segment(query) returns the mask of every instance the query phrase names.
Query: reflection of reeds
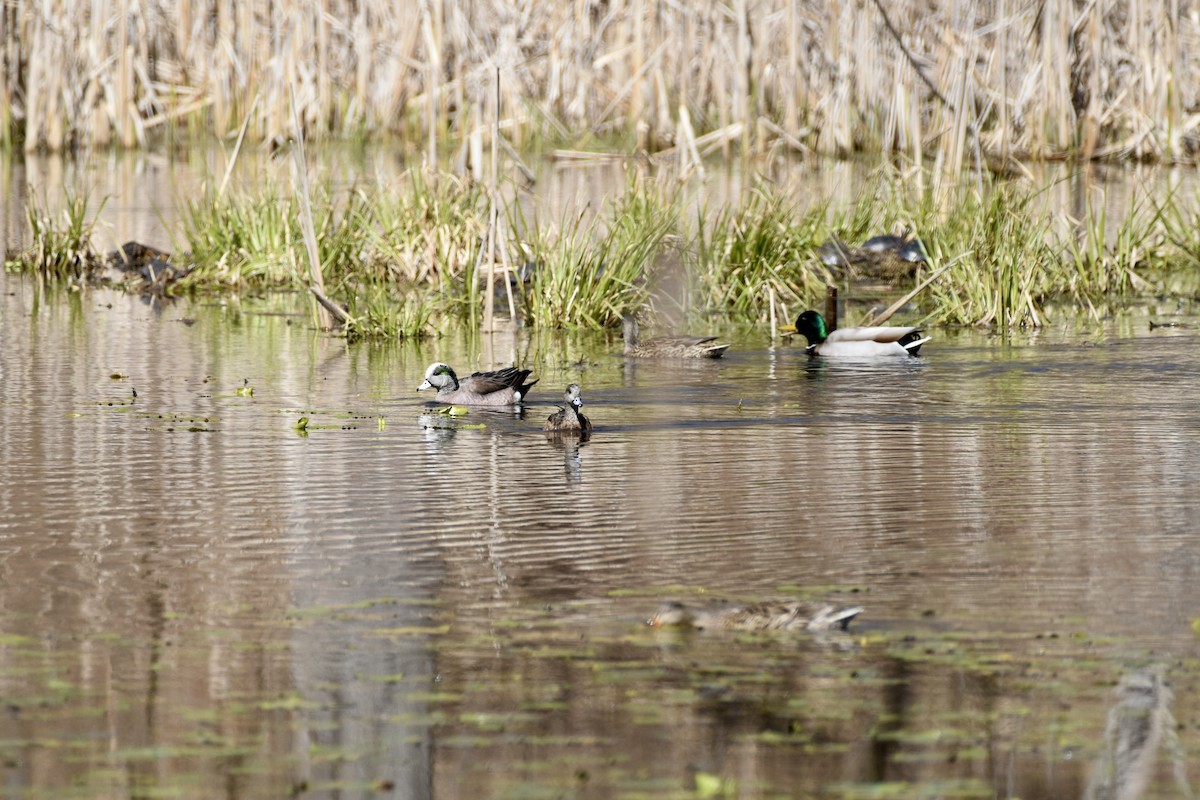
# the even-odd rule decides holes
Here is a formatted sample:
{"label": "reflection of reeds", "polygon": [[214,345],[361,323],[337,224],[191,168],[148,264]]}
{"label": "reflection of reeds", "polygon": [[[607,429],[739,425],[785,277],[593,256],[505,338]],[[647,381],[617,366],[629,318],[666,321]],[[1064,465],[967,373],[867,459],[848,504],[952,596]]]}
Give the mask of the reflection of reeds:
{"label": "reflection of reeds", "polygon": [[308,135],[398,132],[426,142],[433,157],[445,132],[469,133],[497,67],[501,72],[506,135],[524,142],[531,133],[557,140],[613,135],[652,151],[678,143],[681,105],[698,133],[737,130],[720,145],[760,151],[774,141],[843,153],[865,148],[931,153],[952,169],[982,157],[1005,164],[1010,153],[1038,157],[1067,153],[1170,158],[1190,157],[1200,116],[1187,113],[1200,96],[1200,61],[1181,57],[1200,45],[1200,22],[1177,3],[1108,2],[1079,5],[1011,0],[976,5],[956,0],[842,0],[743,0],[686,4],[541,3],[534,14],[519,3],[466,3],[461,0],[331,0],[318,4],[273,0],[182,0],[136,3],[126,0],[67,3],[7,3],[0,18],[0,120],[8,137],[16,124],[27,148],[61,149],[75,144],[140,143],[157,127],[197,121],[224,135],[249,114],[252,136],[280,140],[294,133],[288,98],[294,95]]}
{"label": "reflection of reeds", "polygon": [[[1085,794],[1085,800],[1135,800],[1144,793],[1153,775],[1155,762],[1164,737],[1172,737],[1175,721],[1170,709],[1174,694],[1160,669],[1148,669],[1124,675],[1116,689],[1117,701],[1109,713],[1102,752],[1096,760]],[[1192,796],[1184,780],[1179,784],[1186,797]],[[1176,781],[1180,780],[1181,774],[1176,770]]]}

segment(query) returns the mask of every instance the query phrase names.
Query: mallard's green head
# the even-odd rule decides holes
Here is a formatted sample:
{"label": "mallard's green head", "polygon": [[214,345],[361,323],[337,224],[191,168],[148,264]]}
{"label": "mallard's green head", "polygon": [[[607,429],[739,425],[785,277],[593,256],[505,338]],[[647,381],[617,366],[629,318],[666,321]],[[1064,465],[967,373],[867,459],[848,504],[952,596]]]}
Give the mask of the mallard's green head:
{"label": "mallard's green head", "polygon": [[826,323],[821,314],[813,310],[807,310],[797,318],[795,326],[797,332],[805,336],[810,346],[818,345],[824,342],[828,336]]}

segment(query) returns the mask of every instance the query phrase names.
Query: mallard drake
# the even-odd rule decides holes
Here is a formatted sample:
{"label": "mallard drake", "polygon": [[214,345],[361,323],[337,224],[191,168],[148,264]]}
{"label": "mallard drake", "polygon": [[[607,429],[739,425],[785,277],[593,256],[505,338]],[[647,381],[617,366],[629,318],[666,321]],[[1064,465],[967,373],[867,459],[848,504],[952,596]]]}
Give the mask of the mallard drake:
{"label": "mallard drake", "polygon": [[544,426],[544,432],[551,433],[577,432],[584,433],[589,432],[592,428],[592,423],[587,417],[577,410],[583,406],[579,384],[569,384],[564,393],[564,400],[566,404],[562,409],[549,416]]}
{"label": "mallard drake", "polygon": [[677,336],[655,338],[645,342],[639,342],[639,326],[633,315],[626,315],[623,320],[624,353],[626,357],[647,358],[719,358],[731,346],[727,344],[716,344],[716,336],[695,337]]}
{"label": "mallard drake", "polygon": [[452,368],[442,362],[434,362],[426,371],[424,381],[417,388],[417,392],[432,388],[437,389],[435,401],[448,404],[495,406],[517,405],[528,396],[529,391],[538,381],[524,383],[532,371],[510,367],[496,371],[473,373],[460,381]]}
{"label": "mallard drake", "polygon": [[809,343],[807,350],[812,355],[827,357],[859,359],[894,356],[916,356],[922,344],[928,341],[930,337],[922,337],[919,328],[886,326],[840,328],[828,333],[824,318],[815,310],[807,310],[796,319],[795,330],[805,336]]}
{"label": "mallard drake", "polygon": [[662,605],[647,622],[650,627],[677,626],[702,629],[737,630],[743,631],[794,630],[825,631],[830,630],[846,630],[850,621],[863,611],[862,607],[840,607],[827,603],[807,601],[783,602],[768,602],[745,605],[724,605],[707,609],[693,609],[675,600]]}

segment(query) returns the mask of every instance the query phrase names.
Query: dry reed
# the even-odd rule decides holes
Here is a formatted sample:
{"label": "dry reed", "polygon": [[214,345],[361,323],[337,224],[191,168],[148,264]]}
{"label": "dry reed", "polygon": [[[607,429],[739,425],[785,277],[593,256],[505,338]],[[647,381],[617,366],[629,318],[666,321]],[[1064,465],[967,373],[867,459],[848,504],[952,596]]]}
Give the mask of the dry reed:
{"label": "dry reed", "polygon": [[394,133],[427,140],[429,161],[445,155],[444,136],[469,134],[497,69],[502,75],[503,132],[520,147],[532,137],[576,143],[591,136],[615,137],[652,152],[674,146],[689,121],[697,134],[727,130],[716,142],[727,156],[736,143],[747,153],[779,144],[838,153],[875,148],[935,159],[949,170],[978,161],[1004,167],[1010,158],[1115,157],[1192,161],[1200,136],[1200,60],[1183,56],[1200,46],[1200,19],[1176,4],[1105,0],[1079,5],[1026,0],[994,0],[977,4],[956,0],[738,0],[689,4],[675,2],[467,3],[462,0],[244,0],[92,0],[14,0],[0,9],[0,110],[4,142],[19,139],[31,150],[107,144],[138,145],[164,126],[202,124],[225,136],[249,118],[249,133],[261,141],[294,136],[290,97],[294,97],[307,136]]}

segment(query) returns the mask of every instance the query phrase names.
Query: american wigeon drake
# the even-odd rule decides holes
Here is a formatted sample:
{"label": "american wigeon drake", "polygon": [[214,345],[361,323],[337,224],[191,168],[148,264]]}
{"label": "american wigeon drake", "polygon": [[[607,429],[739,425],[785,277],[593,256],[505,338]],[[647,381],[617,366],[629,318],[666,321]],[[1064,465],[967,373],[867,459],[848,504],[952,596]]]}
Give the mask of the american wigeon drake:
{"label": "american wigeon drake", "polygon": [[549,416],[544,426],[544,431],[548,433],[585,433],[592,430],[592,422],[578,410],[583,406],[579,384],[571,383],[564,392],[564,400],[566,404],[563,408]]}
{"label": "american wigeon drake", "polygon": [[849,622],[863,611],[862,607],[840,607],[827,603],[811,601],[796,601],[766,602],[747,605],[726,605],[705,609],[691,608],[676,600],[663,605],[646,623],[651,627],[671,626],[713,630],[762,631],[780,630],[785,631],[806,630],[811,631],[846,630]]}
{"label": "american wigeon drake", "polygon": [[528,397],[528,392],[538,381],[525,382],[532,371],[509,367],[498,371],[478,372],[459,380],[452,368],[442,362],[436,362],[427,369],[424,381],[417,388],[417,392],[432,388],[438,390],[434,400],[442,403],[462,405],[501,406],[516,405]]}
{"label": "american wigeon drake", "polygon": [[623,320],[624,353],[625,357],[650,358],[720,358],[731,345],[715,343],[717,336],[694,337],[676,336],[655,338],[645,342],[639,341],[639,326],[633,315],[626,315]]}
{"label": "american wigeon drake", "polygon": [[902,356],[915,356],[929,337],[922,337],[920,329],[915,327],[885,326],[839,328],[829,333],[824,318],[815,310],[807,310],[796,319],[795,330],[805,336],[809,344],[807,351],[812,355],[836,358],[861,359]]}

